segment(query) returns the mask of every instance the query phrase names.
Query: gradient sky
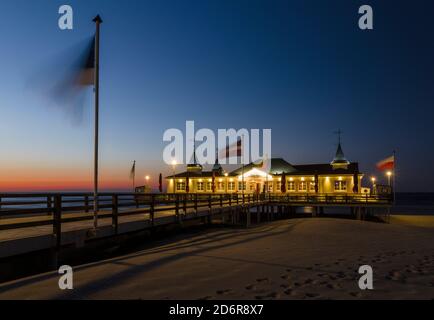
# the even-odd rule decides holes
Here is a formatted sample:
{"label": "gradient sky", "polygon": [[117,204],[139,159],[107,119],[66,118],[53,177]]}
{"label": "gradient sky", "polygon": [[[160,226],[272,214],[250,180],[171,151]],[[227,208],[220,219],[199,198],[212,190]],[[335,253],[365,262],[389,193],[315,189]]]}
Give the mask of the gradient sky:
{"label": "gradient sky", "polygon": [[[0,151],[0,191],[61,190],[89,190],[92,184],[93,120],[92,95],[89,91],[83,121],[79,124],[60,109],[49,106],[46,99],[28,86],[29,79],[42,67],[62,69],[63,60],[82,53],[66,51],[94,33],[93,17],[98,13],[103,17],[101,40],[100,135],[101,183],[103,189],[124,189],[132,185],[128,178],[132,160],[137,160],[137,179],[140,183],[147,173],[157,183],[158,173],[169,174],[172,170],[162,162],[163,132],[169,128],[184,128],[186,120],[195,120],[197,128],[272,128],[273,156],[283,157],[293,164],[331,162],[336,148],[336,136],[332,133],[341,127],[344,152],[350,161],[359,161],[362,172],[382,176],[375,169],[375,163],[397,150],[397,182],[399,191],[434,191],[433,105],[434,97],[434,3],[429,0],[406,1],[292,0],[218,0],[148,1],[144,0],[56,1],[2,0],[0,4]],[[69,3],[74,8],[74,31],[61,31],[57,25],[59,5]],[[361,31],[358,27],[358,7],[368,3],[374,8],[374,31]]]}

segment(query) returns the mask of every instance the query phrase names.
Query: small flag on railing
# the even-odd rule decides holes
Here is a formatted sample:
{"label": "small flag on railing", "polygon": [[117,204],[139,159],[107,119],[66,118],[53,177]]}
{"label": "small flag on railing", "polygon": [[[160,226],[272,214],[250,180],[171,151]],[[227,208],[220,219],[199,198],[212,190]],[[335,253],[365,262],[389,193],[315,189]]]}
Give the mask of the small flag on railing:
{"label": "small flag on railing", "polygon": [[163,191],[162,179],[162,175],[160,172],[159,177],[159,192],[162,193]]}
{"label": "small flag on railing", "polygon": [[136,161],[134,161],[132,167],[130,171],[130,179],[134,179],[135,177]]}
{"label": "small flag on railing", "polygon": [[281,191],[282,193],[286,193],[286,173],[284,172],[282,173],[281,182]]}

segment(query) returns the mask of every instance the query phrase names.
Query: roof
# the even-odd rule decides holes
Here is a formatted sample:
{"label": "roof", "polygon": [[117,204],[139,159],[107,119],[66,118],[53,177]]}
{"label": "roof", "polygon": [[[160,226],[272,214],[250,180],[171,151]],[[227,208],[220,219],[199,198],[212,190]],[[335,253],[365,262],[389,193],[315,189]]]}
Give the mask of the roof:
{"label": "roof", "polygon": [[[288,175],[312,175],[319,174],[317,175],[338,174],[352,174],[359,173],[359,167],[357,162],[348,163],[347,169],[341,167],[337,168],[328,163],[320,164],[293,165],[281,158],[271,158],[271,165],[270,174],[275,175],[280,175],[284,173]],[[171,178],[200,177],[209,178],[213,176],[213,171],[191,172],[184,172],[166,177],[167,178]],[[260,168],[261,164],[250,163],[250,164],[244,166],[244,172],[249,171],[254,168]],[[243,173],[243,167],[241,167],[229,173],[228,176],[237,176]],[[223,177],[224,173],[215,172],[215,177]]]}
{"label": "roof", "polygon": [[[288,174],[291,173],[295,172],[297,170],[292,165],[282,158],[273,158],[272,157],[271,162],[270,174],[281,174],[284,172]],[[257,164],[251,163],[249,164],[244,166],[244,170],[244,171],[248,171],[252,169],[252,168],[256,168],[261,167],[262,164]],[[243,167],[241,167],[229,173],[232,175],[237,175],[242,174],[243,168]]]}
{"label": "roof", "polygon": [[348,163],[347,169],[341,168],[335,168],[330,164],[318,164],[298,165],[294,165],[297,171],[296,175],[297,174],[304,174],[308,175],[321,174],[321,175],[328,174],[350,174],[359,173],[358,162]]}
{"label": "roof", "polygon": [[[166,179],[175,178],[187,178],[185,177],[194,178],[194,177],[201,178],[211,178],[213,175],[213,171],[209,171],[195,172],[184,171],[184,172],[169,176],[166,177]],[[223,177],[224,175],[225,174],[220,174],[219,172],[215,172],[215,177]]]}

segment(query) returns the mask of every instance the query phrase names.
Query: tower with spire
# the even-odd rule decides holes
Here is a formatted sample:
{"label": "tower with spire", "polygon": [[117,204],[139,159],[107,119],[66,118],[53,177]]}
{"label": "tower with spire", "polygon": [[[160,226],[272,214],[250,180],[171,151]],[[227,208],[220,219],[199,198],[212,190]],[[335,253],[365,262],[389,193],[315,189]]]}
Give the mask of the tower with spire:
{"label": "tower with spire", "polygon": [[214,166],[213,164],[212,172],[215,172],[216,175],[223,175],[223,169],[219,162],[218,157],[218,150],[216,150],[216,158]]}
{"label": "tower with spire", "polygon": [[337,149],[336,154],[332,162],[331,161],[331,165],[335,171],[336,168],[337,169],[347,169],[350,162],[345,158],[341,145],[341,137],[342,131],[339,129],[336,133],[338,136],[338,145]]}
{"label": "tower with spire", "polygon": [[187,167],[187,172],[203,173],[202,172],[203,168],[202,165],[201,165],[197,163],[196,154],[195,141],[194,143],[193,158],[193,162],[188,164]]}

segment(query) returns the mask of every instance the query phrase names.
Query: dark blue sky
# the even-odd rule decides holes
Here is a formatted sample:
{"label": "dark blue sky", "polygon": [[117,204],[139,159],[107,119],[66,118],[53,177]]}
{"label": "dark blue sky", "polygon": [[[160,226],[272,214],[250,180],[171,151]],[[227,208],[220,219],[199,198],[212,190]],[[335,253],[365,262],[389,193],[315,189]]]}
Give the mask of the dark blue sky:
{"label": "dark blue sky", "polygon": [[[114,185],[128,180],[128,171],[132,160],[137,160],[140,174],[170,173],[170,168],[162,164],[163,132],[171,127],[183,129],[186,120],[195,120],[197,128],[272,128],[273,155],[283,157],[293,164],[328,162],[332,160],[336,147],[336,136],[332,133],[340,127],[343,131],[343,148],[348,160],[358,162],[368,177],[375,172],[375,163],[396,149],[398,162],[397,183],[400,191],[434,191],[433,111],[434,91],[434,3],[430,1],[317,1],[238,0],[128,1],[68,1],[74,10],[74,31],[60,31],[57,26],[58,10],[63,1],[5,1],[0,3],[0,36],[2,40],[0,81],[1,135],[1,150],[9,150],[1,158],[3,179],[13,179],[13,172],[35,170],[52,171],[60,178],[65,170],[83,170],[91,182],[92,154],[92,102],[90,94],[83,124],[73,124],[59,110],[47,107],[45,100],[26,88],[26,80],[47,61],[91,35],[95,29],[91,19],[99,12],[103,18],[101,46],[101,153],[102,179]],[[358,27],[358,7],[363,4],[372,5],[374,12],[374,31],[361,31]]]}

